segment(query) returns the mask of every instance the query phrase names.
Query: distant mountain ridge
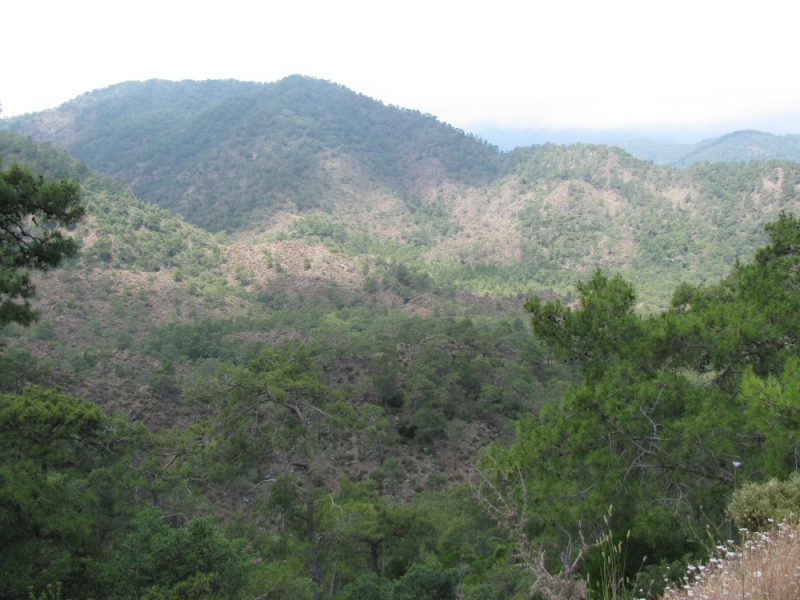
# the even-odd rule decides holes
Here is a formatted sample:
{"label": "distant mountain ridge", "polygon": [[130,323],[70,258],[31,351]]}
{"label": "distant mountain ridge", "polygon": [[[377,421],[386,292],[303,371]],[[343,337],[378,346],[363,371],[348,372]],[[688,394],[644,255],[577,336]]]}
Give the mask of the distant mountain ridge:
{"label": "distant mountain ridge", "polygon": [[705,140],[695,144],[661,144],[644,140],[636,140],[620,142],[613,144],[626,150],[638,158],[652,160],[658,164],[683,167],[699,162],[745,162],[753,160],[788,160],[796,162],[800,161],[800,135],[786,135],[780,136],[758,131],[744,130]]}

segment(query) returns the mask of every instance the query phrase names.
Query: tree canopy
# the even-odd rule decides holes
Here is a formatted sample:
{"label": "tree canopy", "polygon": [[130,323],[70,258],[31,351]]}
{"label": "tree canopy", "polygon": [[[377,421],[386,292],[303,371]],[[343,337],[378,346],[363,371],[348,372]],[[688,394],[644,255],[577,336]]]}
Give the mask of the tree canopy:
{"label": "tree canopy", "polygon": [[12,322],[27,325],[36,320],[37,314],[31,307],[29,301],[35,294],[35,286],[31,279],[30,270],[45,271],[57,266],[63,258],[71,256],[76,252],[77,246],[74,240],[63,232],[62,228],[74,225],[83,217],[86,208],[81,204],[79,184],[65,180],[46,182],[43,176],[34,177],[28,169],[13,165],[8,171],[0,171],[0,325]]}
{"label": "tree canopy", "polygon": [[635,289],[618,276],[610,278],[599,271],[578,287],[577,307],[531,299],[527,304],[534,332],[563,359],[577,364],[582,382],[572,387],[560,402],[519,420],[516,440],[510,448],[494,447],[483,456],[483,494],[488,506],[516,506],[508,525],[516,530],[519,543],[551,549],[553,558],[583,537],[595,540],[608,525],[622,539],[630,532],[628,555],[632,572],[647,558],[648,565],[703,553],[708,528],[723,539],[730,536],[726,508],[735,487],[744,481],[786,476],[794,470],[797,450],[797,346],[800,305],[797,294],[797,273],[800,266],[800,224],[794,215],[785,214],[765,228],[771,239],[750,264],[738,264],[727,278],[716,286],[679,285],[669,310],[645,317],[635,313]]}

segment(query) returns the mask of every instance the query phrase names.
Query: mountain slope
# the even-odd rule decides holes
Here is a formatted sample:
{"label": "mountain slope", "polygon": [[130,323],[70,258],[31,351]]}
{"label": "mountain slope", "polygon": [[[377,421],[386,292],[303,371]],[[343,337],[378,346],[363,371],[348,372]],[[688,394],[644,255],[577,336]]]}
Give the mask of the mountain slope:
{"label": "mountain slope", "polygon": [[[639,309],[664,305],[675,280],[713,281],[754,245],[763,245],[762,222],[781,210],[800,209],[800,164],[781,161],[703,164],[684,170],[660,167],[608,146],[538,146],[512,153],[498,175],[485,180],[410,169],[408,185],[421,192],[415,196],[391,186],[353,153],[327,154],[331,188],[326,208],[287,206],[233,236],[209,233],[162,208],[138,200],[125,185],[95,174],[61,148],[0,132],[0,152],[6,164],[18,160],[51,177],[65,175],[81,181],[90,217],[73,232],[82,241],[82,253],[58,271],[38,279],[42,321],[32,328],[6,327],[0,334],[9,351],[0,356],[0,387],[7,392],[33,380],[95,401],[107,411],[142,421],[159,434],[124,470],[141,471],[141,502],[157,504],[165,516],[207,514],[227,519],[263,550],[250,564],[266,563],[269,586],[275,569],[325,551],[326,577],[342,586],[364,569],[359,552],[323,546],[321,540],[344,540],[351,535],[339,527],[339,514],[355,486],[401,511],[412,498],[444,498],[445,488],[462,495],[452,512],[464,512],[466,465],[480,447],[508,436],[510,421],[554,404],[575,381],[575,366],[558,364],[526,327],[522,293],[551,297],[598,266],[623,273],[639,282]],[[303,490],[324,492],[319,503],[335,515],[304,547],[288,546],[284,514],[274,502],[283,489]],[[490,554],[511,571],[522,572],[507,562],[508,548],[452,553],[452,518],[432,511],[448,544],[414,542],[408,547],[431,548],[454,565],[484,571]],[[311,376],[325,389],[299,396],[303,410],[285,393]],[[339,572],[339,556],[352,561],[353,569]],[[298,581],[304,568],[299,563],[286,579]],[[460,521],[459,530],[478,531],[472,522]],[[415,553],[403,559],[407,565],[422,558]],[[305,419],[314,413],[313,428],[306,430]],[[260,546],[261,533],[274,541]],[[529,580],[519,587],[529,597]],[[365,511],[378,510],[371,499]]]}
{"label": "mountain slope", "polygon": [[540,146],[529,150],[529,157],[517,167],[514,182],[526,199],[518,220],[524,249],[522,262],[541,287],[571,272],[585,279],[594,267],[617,270],[636,283],[645,304],[682,280],[712,282],[725,275],[737,258],[747,256],[763,243],[762,223],[777,217],[780,210],[797,211],[800,207],[797,185],[800,181],[800,166],[790,162],[722,163],[695,166],[687,170],[675,170],[640,161],[623,152],[606,146]]}
{"label": "mountain slope", "polygon": [[[636,283],[644,307],[665,306],[670,289],[682,281],[714,281],[765,241],[761,225],[783,210],[798,211],[798,164],[789,162],[715,163],[679,170],[636,159],[621,150],[597,145],[533,146],[505,154],[429,116],[384,105],[331,83],[295,76],[270,85],[228,81],[127,83],[87,94],[51,111],[0,121],[2,126],[67,145],[107,174],[129,184],[151,202],[182,214],[190,222],[211,231],[234,231],[238,244],[255,248],[235,254],[244,258],[288,239],[303,243],[292,250],[297,265],[320,249],[347,255],[355,265],[411,265],[453,290],[510,297],[547,288],[567,295],[576,281],[599,267],[619,271]],[[708,151],[750,139],[737,134],[709,146]]]}
{"label": "mountain slope", "polygon": [[3,125],[23,134],[62,145],[94,169],[130,184],[137,196],[185,215],[192,222],[211,230],[240,228],[252,221],[254,213],[264,216],[286,206],[300,210],[327,205],[332,184],[330,171],[342,156],[358,164],[375,184],[401,194],[416,195],[428,180],[445,178],[463,185],[488,181],[500,173],[503,161],[495,148],[421,113],[387,106],[329,82],[294,76],[269,85],[228,81],[182,82],[154,81],[125,83],[79,97],[52,111],[6,120]]}

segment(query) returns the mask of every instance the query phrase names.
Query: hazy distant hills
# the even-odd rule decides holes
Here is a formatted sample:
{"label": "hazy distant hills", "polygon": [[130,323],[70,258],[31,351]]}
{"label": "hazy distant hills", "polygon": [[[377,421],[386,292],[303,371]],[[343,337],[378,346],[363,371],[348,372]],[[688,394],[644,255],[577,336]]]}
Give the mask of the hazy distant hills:
{"label": "hazy distant hills", "polygon": [[766,160],[778,159],[783,160],[800,161],[800,135],[786,135],[780,136],[757,131],[738,131],[726,135],[705,140],[696,144],[663,144],[642,140],[620,142],[614,143],[639,158],[653,161],[659,164],[684,167],[699,162],[737,161]]}
{"label": "hazy distant hills", "polygon": [[[587,143],[615,146],[623,148],[638,158],[654,161],[659,164],[685,167],[696,162],[768,160],[800,161],[800,135],[776,135],[755,130],[737,130],[723,135],[706,133],[685,128],[675,129],[661,129],[650,132],[643,131],[575,129],[554,130],[543,128],[507,128],[478,124],[473,131],[505,151],[528,146],[550,143],[561,144]],[[792,115],[785,115],[788,121],[793,122]],[[685,140],[703,140],[695,144]]]}

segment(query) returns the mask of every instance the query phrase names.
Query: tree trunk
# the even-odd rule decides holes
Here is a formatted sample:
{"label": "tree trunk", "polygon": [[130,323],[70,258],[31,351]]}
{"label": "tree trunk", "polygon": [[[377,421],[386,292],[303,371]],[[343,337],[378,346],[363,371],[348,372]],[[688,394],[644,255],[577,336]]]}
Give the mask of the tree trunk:
{"label": "tree trunk", "polygon": [[335,562],[334,560],[333,570],[331,578],[331,582],[330,586],[329,595],[332,597],[334,593],[335,589],[337,571],[338,561],[338,553]]}
{"label": "tree trunk", "polygon": [[307,538],[311,548],[311,556],[310,575],[315,585],[314,594],[315,600],[321,600],[321,584],[319,560],[319,546],[316,534],[314,516],[313,480],[310,464],[305,464],[306,478],[306,495],[305,500],[307,519]]}
{"label": "tree trunk", "polygon": [[380,543],[373,542],[369,542],[370,552],[370,559],[372,571],[379,575],[379,565],[380,547]]}

